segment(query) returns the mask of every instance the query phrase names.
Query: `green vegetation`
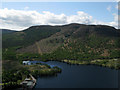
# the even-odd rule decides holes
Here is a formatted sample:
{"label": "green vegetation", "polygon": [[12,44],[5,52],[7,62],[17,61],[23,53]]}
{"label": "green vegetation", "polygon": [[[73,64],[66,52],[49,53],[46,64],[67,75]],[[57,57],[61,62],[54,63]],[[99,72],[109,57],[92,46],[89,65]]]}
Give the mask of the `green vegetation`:
{"label": "green vegetation", "polygon": [[4,70],[2,73],[2,81],[3,85],[2,83],[2,88],[3,90],[6,89],[4,90],[16,88],[20,87],[20,81],[21,83],[23,79],[24,80],[27,74],[29,73],[28,70],[24,69],[22,69],[18,71],[14,69],[15,70],[11,69],[13,70]]}
{"label": "green vegetation", "polygon": [[120,69],[120,60],[118,59],[107,59],[103,60],[102,58],[102,60],[98,59],[98,60],[84,61],[72,60],[63,60],[61,61],[69,64],[76,64],[80,65],[78,64],[82,65],[86,65],[90,64],[97,65],[101,66],[106,67],[117,69]]}
{"label": "green vegetation", "polygon": [[[14,66],[11,66],[10,62],[9,64],[9,69],[3,69],[2,76],[2,83],[3,89],[8,89],[9,87],[9,89],[21,87],[20,83],[30,74],[31,74],[36,78],[40,76],[50,76],[57,75],[58,72],[59,74],[62,70],[58,67],[54,67],[52,68],[48,65],[44,65],[40,64],[36,65],[21,65],[22,67],[16,65],[14,63]],[[16,66],[18,67],[16,68],[15,68]]]}
{"label": "green vegetation", "polygon": [[[120,54],[119,56],[120,50],[120,31],[112,27],[103,25],[90,25],[72,24],[68,24],[70,25],[56,26],[33,26],[25,30],[18,32],[13,32],[7,31],[3,33],[3,46],[2,52],[3,66],[4,84],[5,88],[8,84],[8,86],[12,84],[19,85],[18,82],[20,82],[20,80],[24,79],[28,72],[35,76],[35,77],[39,76],[56,75],[56,73],[60,72],[62,71],[58,67],[50,68],[50,66],[46,65],[35,65],[25,66],[21,64],[23,60],[39,60],[43,61],[54,60],[62,61],[71,64],[91,64],[103,66],[118,69],[120,69]],[[21,78],[17,73],[18,70],[20,74],[21,72]],[[12,77],[7,78],[8,73]],[[15,79],[11,79],[14,75]],[[25,72],[19,70],[22,70],[25,69]],[[12,70],[14,71],[9,71]]]}
{"label": "green vegetation", "polygon": [[[56,74],[61,72],[61,69],[56,66],[56,67],[51,68],[37,69],[32,70],[32,72],[31,72],[34,77],[41,76],[51,76],[58,75]],[[36,65],[35,66],[36,68]]]}
{"label": "green vegetation", "polygon": [[35,42],[48,37],[52,35],[52,34],[56,34],[55,33],[60,31],[60,29],[59,28],[55,28],[51,26],[35,26],[31,27],[23,31],[17,32],[6,33],[5,35],[4,32],[2,38],[3,36],[3,43],[2,41],[3,45],[3,48],[16,47],[20,48],[23,47],[30,45],[34,43],[35,43]]}
{"label": "green vegetation", "polygon": [[[101,25],[83,25],[75,24],[72,24],[68,25],[51,27],[53,26],[35,26],[31,27],[26,30],[19,32],[10,32],[12,33],[3,34],[3,59],[6,60],[17,60],[20,62],[23,60],[40,60],[44,61],[51,60],[57,60],[61,61],[66,59],[69,60],[73,60],[89,62],[100,59],[105,61],[111,59],[116,59],[120,58],[120,54],[119,56],[120,50],[119,44],[120,40],[120,32],[114,28],[112,27]],[[11,41],[10,38],[15,40],[16,38],[18,39],[14,42]],[[16,43],[21,41],[22,39],[22,45],[18,43]],[[28,39],[28,38],[32,38],[33,39]],[[12,42],[8,42],[8,40]],[[13,44],[12,46],[10,45],[11,44]],[[19,36],[20,34],[20,38]],[[22,38],[21,36],[22,34]],[[7,43],[11,43],[8,44]],[[36,44],[37,42],[37,46]]]}

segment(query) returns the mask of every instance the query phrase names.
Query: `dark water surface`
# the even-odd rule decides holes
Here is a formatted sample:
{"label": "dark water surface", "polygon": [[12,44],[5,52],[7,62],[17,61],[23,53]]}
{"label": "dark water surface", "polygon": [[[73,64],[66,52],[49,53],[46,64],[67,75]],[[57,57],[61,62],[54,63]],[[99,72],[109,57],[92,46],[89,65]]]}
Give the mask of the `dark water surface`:
{"label": "dark water surface", "polygon": [[60,67],[62,70],[63,71],[56,76],[52,77],[39,77],[37,80],[37,82],[35,88],[117,88],[118,86],[118,70],[111,69],[104,67],[97,66],[93,65],[71,65],[61,62],[53,61],[49,61],[45,63],[48,64],[52,66],[55,66],[53,65]]}

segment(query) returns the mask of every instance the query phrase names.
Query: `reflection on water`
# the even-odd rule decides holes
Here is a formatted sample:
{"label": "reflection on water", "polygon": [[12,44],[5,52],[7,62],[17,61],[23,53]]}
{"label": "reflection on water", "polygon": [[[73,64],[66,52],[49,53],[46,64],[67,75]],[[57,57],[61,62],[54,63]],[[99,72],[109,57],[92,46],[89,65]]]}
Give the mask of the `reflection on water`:
{"label": "reflection on water", "polygon": [[32,65],[41,64],[42,65],[47,64],[48,65],[52,68],[53,67],[58,65],[56,65],[50,64],[46,62],[40,61],[23,61],[23,64],[26,65]]}

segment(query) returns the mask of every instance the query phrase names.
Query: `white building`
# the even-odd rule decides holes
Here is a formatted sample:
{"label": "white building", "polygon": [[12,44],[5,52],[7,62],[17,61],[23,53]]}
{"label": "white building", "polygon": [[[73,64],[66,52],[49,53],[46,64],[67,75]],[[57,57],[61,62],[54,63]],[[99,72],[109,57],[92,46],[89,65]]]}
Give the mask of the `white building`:
{"label": "white building", "polygon": [[29,61],[23,61],[23,64],[26,65],[31,65],[31,62]]}

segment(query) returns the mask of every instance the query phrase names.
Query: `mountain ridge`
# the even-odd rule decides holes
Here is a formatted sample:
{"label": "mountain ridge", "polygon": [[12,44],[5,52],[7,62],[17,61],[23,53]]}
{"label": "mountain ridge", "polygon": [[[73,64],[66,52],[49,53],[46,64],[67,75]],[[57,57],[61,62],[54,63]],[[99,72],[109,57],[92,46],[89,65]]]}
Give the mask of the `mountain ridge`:
{"label": "mountain ridge", "polygon": [[[113,57],[114,52],[119,52],[119,46],[120,36],[120,32],[116,29],[113,27],[105,25],[89,25],[72,23],[67,25],[57,26],[44,25],[40,26],[33,26],[28,28],[24,30],[19,32],[15,32],[7,34],[3,34],[3,48],[12,48],[14,47],[15,52],[18,53],[25,53],[42,54],[40,55],[47,54],[52,54],[57,55],[53,57],[55,57],[59,59],[60,57],[59,58],[57,57],[56,56],[60,56],[65,58],[74,59],[78,59],[81,57],[89,57],[93,56],[90,54],[94,54],[96,58],[97,57],[109,57],[109,56]],[[117,56],[118,55],[114,56],[117,57]],[[72,57],[70,56],[74,56],[74,57]],[[75,56],[74,55],[72,54],[75,54]]]}

